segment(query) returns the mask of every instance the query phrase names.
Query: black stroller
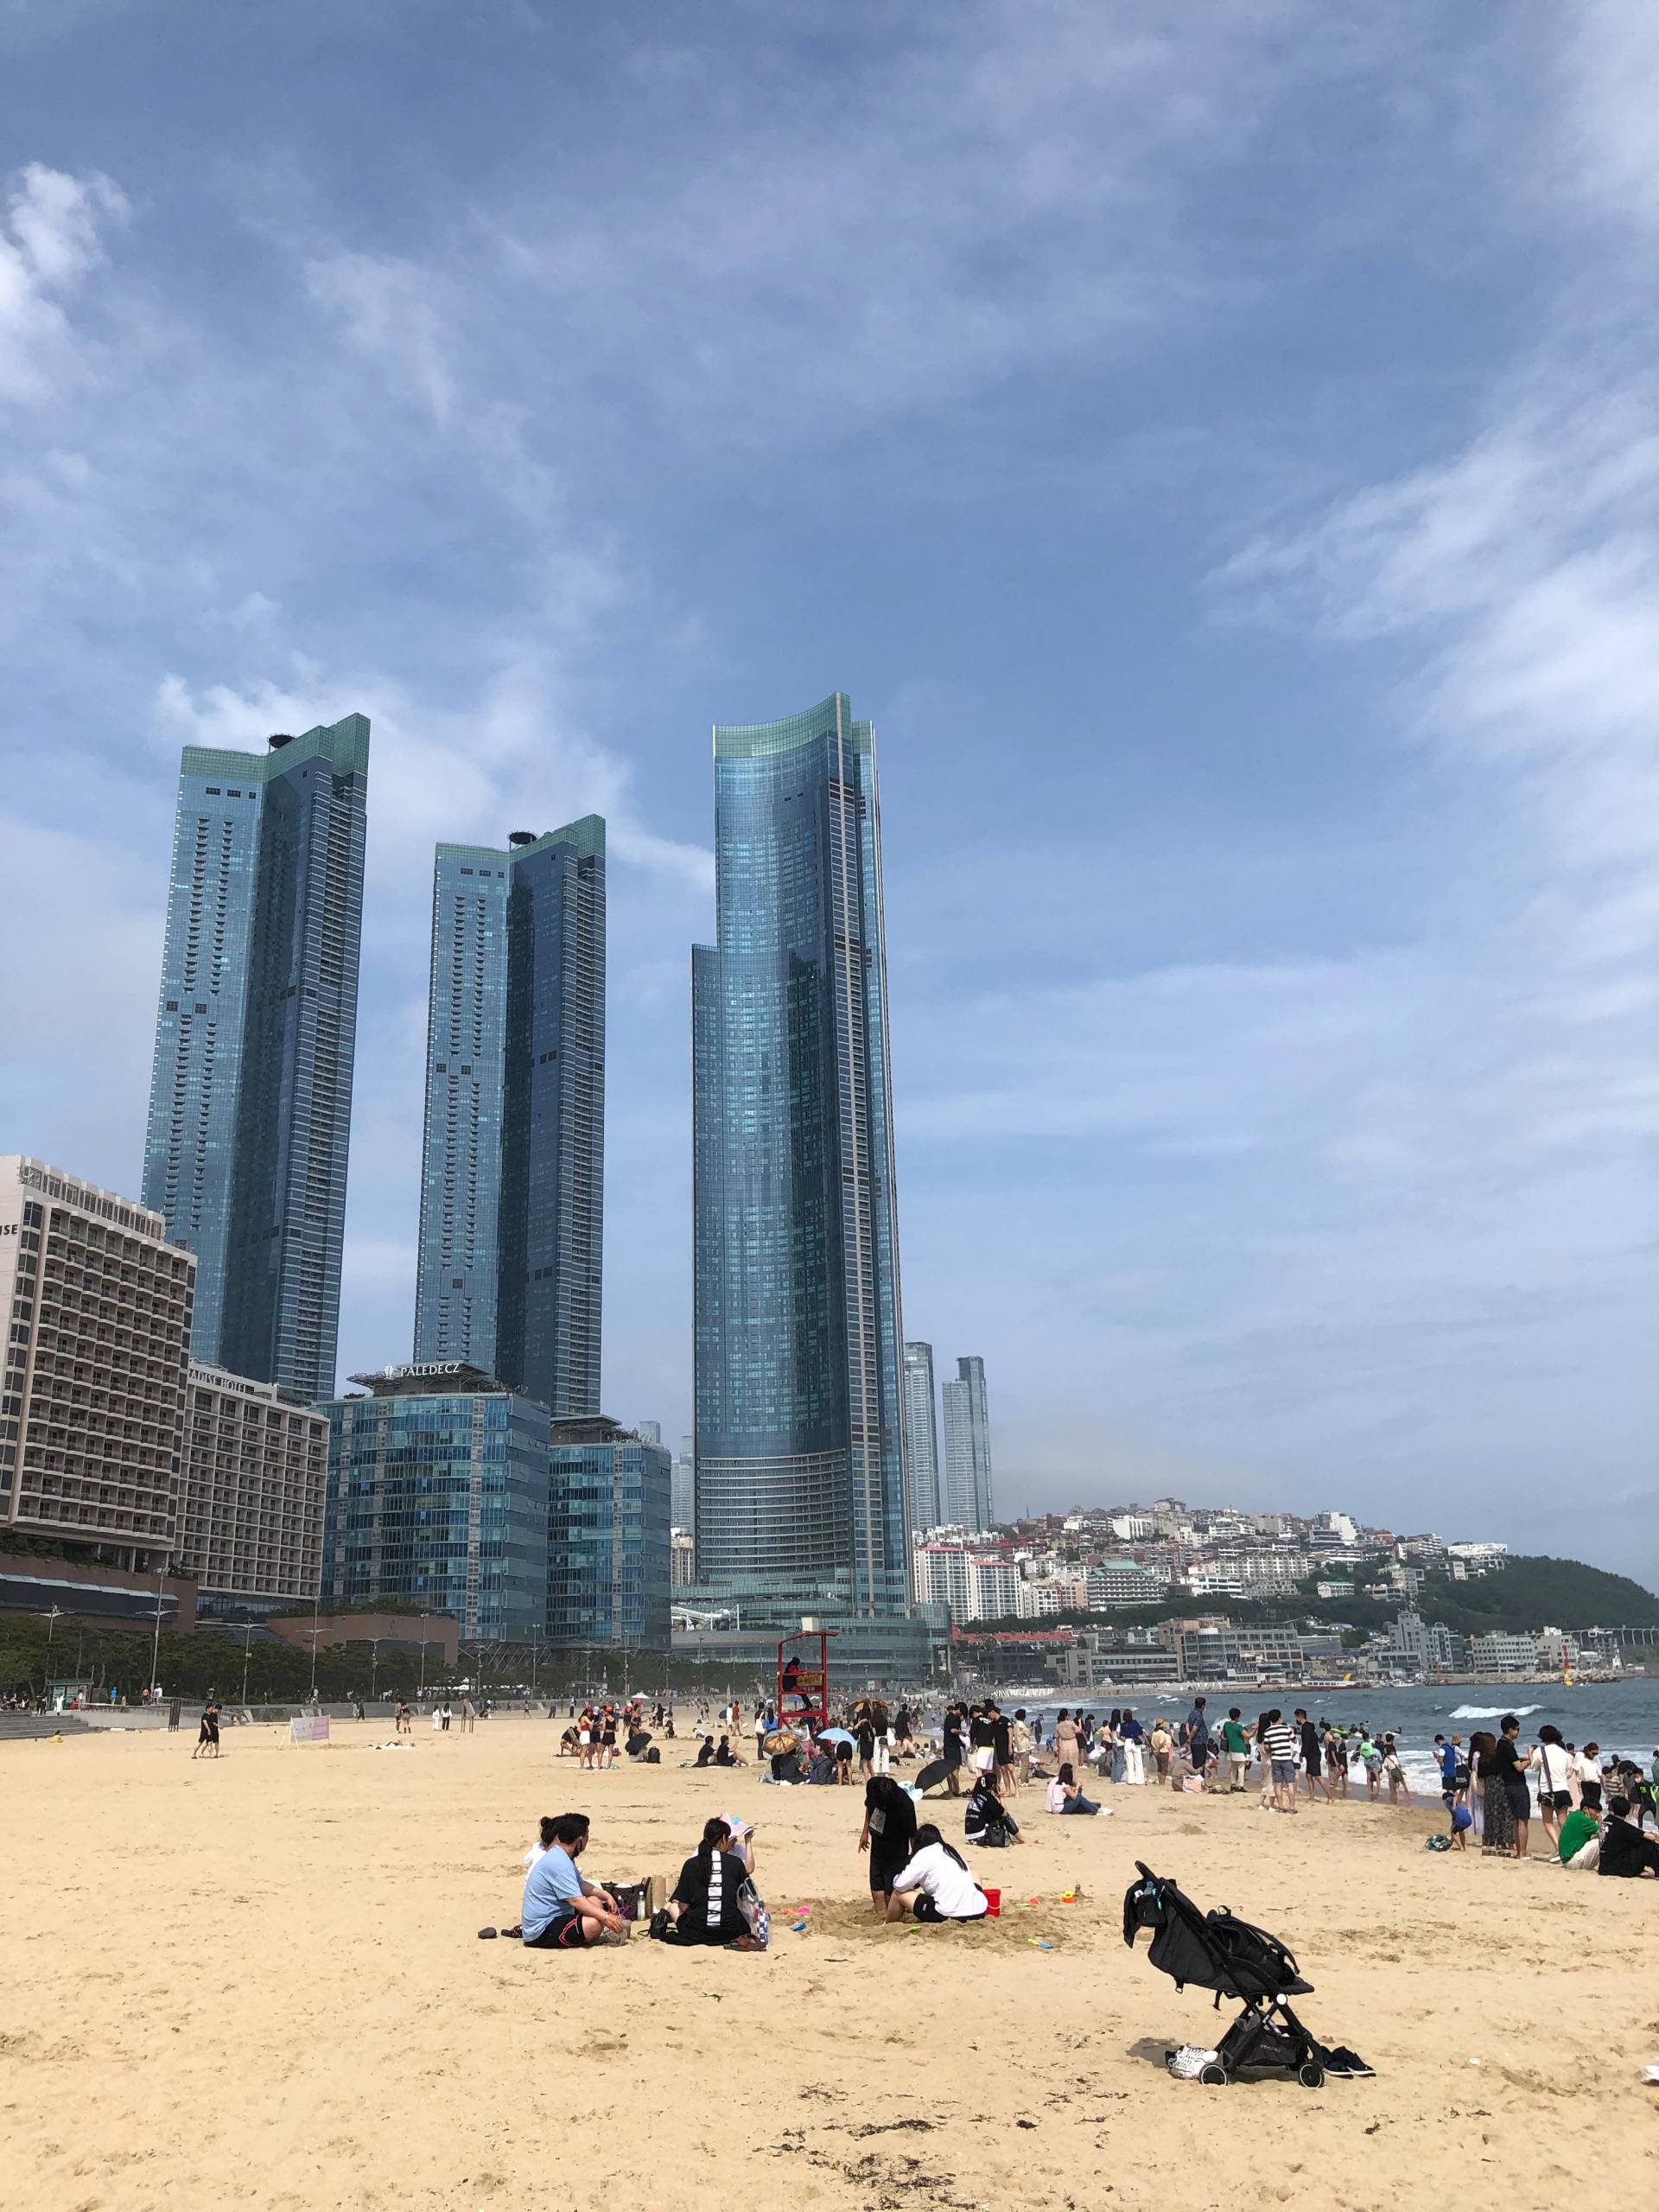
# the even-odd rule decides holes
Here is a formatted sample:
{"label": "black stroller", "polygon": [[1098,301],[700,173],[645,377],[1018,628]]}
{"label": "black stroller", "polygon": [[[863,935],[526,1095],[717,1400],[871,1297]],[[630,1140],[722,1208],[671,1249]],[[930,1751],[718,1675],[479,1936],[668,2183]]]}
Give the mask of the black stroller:
{"label": "black stroller", "polygon": [[1183,1987],[1188,1983],[1215,1992],[1217,2009],[1224,1996],[1243,1999],[1245,2007],[1221,2039],[1215,2061],[1201,2069],[1198,2079],[1214,2087],[1228,2083],[1243,2069],[1273,2069],[1294,2072],[1301,2084],[1314,2089],[1325,2083],[1327,2053],[1310,2035],[1285,1999],[1311,1992],[1290,1951],[1273,1936],[1224,1910],[1205,1914],[1175,1885],[1136,1861],[1141,1879],[1127,1891],[1124,1902],[1124,1939],[1132,1948],[1138,1930],[1151,1929],[1150,1962]]}

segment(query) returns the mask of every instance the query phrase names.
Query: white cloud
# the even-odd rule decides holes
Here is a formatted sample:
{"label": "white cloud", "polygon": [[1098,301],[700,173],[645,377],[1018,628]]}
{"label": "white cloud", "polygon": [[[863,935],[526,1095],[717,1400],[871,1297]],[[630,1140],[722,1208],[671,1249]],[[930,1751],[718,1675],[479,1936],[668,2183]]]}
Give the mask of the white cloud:
{"label": "white cloud", "polygon": [[8,200],[4,222],[0,224],[0,400],[39,401],[51,393],[54,371],[63,363],[71,327],[60,300],[80,285],[103,257],[103,233],[130,213],[124,196],[109,179],[97,173],[78,177],[35,162],[25,166]]}
{"label": "white cloud", "polygon": [[393,377],[423,403],[440,426],[448,422],[455,397],[447,316],[430,272],[405,259],[353,251],[338,251],[310,260],[304,270],[313,299],[340,316],[352,344],[386,363]]}

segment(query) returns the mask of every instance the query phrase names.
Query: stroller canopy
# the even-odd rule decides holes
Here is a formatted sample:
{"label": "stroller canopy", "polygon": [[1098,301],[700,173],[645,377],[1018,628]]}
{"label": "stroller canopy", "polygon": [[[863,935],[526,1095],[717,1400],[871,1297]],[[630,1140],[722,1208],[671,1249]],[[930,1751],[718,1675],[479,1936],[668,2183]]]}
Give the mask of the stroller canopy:
{"label": "stroller canopy", "polygon": [[1310,1992],[1313,1986],[1300,1977],[1294,1955],[1274,1937],[1224,1910],[1204,1913],[1173,1882],[1157,1876],[1141,1862],[1136,1862],[1140,1879],[1126,1893],[1123,1910],[1125,1942],[1132,1948],[1140,1929],[1152,1930],[1148,1961],[1182,1986],[1190,1984],[1245,2000],[1274,2000]]}

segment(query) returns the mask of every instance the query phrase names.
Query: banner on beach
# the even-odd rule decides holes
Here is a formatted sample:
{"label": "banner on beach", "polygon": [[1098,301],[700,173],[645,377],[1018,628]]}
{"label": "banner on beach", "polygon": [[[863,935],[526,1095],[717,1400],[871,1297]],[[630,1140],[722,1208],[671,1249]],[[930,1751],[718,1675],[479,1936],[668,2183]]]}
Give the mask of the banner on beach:
{"label": "banner on beach", "polygon": [[298,1716],[290,1720],[289,1738],[290,1743],[327,1743],[330,1738],[330,1720],[328,1715]]}

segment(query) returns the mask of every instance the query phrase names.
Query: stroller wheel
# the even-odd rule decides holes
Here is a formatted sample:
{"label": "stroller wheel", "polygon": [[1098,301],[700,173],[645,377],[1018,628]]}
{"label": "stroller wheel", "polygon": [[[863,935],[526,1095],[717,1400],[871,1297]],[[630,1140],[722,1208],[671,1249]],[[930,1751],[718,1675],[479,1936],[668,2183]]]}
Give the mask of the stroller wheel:
{"label": "stroller wheel", "polygon": [[1218,2063],[1210,2063],[1203,2067],[1198,2073],[1198,2079],[1200,2084],[1207,2086],[1225,2086],[1230,2079],[1226,2068]]}
{"label": "stroller wheel", "polygon": [[1316,2089],[1323,2087],[1325,2078],[1324,2068],[1317,2063],[1311,2061],[1301,2065],[1298,2073],[1298,2079],[1303,2086],[1311,2089]]}

